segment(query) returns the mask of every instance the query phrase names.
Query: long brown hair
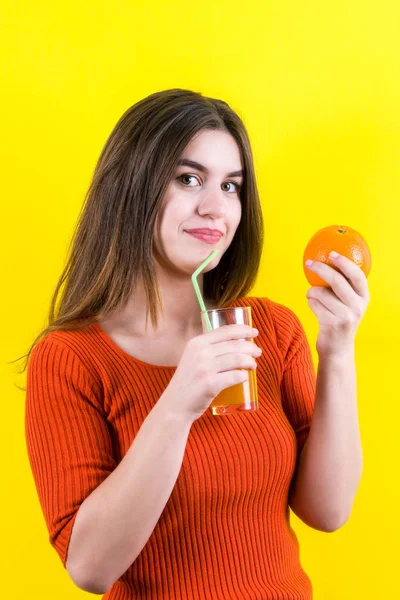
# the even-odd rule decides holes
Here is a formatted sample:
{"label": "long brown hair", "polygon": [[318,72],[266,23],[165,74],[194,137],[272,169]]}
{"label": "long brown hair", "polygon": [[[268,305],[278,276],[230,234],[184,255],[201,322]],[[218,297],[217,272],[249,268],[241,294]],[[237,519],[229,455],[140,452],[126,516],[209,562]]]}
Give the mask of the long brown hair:
{"label": "long brown hair", "polygon": [[[89,326],[102,319],[111,311],[125,306],[139,277],[143,283],[147,301],[147,315],[156,329],[161,303],[153,256],[153,236],[155,223],[163,198],[183,151],[195,134],[203,130],[220,130],[230,132],[238,145],[243,163],[244,177],[241,192],[242,216],[231,244],[215,268],[204,274],[204,296],[214,300],[220,308],[249,293],[255,283],[262,253],[264,232],[261,206],[257,189],[251,147],[245,127],[241,119],[225,102],[186,89],[170,89],[151,94],[130,107],[121,117],[110,134],[100,155],[68,249],[69,258],[54,291],[48,317],[48,326],[38,334],[27,354],[15,360],[26,357],[25,366],[19,373],[25,372],[33,347],[49,333],[56,330],[76,330]],[[58,308],[55,303],[61,290]]]}

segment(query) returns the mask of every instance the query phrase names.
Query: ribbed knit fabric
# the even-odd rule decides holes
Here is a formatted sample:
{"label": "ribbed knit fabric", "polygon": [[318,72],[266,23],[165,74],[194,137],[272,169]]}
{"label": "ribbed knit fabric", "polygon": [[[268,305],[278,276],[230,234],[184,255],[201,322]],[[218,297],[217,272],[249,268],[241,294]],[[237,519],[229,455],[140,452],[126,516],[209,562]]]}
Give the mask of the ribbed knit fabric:
{"label": "ribbed knit fabric", "polygon": [[[298,318],[290,309],[267,298],[244,297],[231,305],[252,307],[253,325],[261,331],[254,341],[264,350],[257,367],[259,410],[253,413],[213,416],[209,408],[191,427],[180,472],[170,497],[149,540],[133,564],[102,598],[109,600],[154,600],[309,600],[312,596],[312,584],[300,564],[298,539],[290,525],[288,494],[298,456],[307,438],[314,405],[316,377],[309,345],[303,328]],[[167,386],[177,367],[152,366],[126,354],[97,323],[76,332],[52,332],[35,346],[29,361],[26,400],[26,436],[29,459],[51,541],[65,566],[69,541],[76,515],[81,503],[116,467],[128,450],[143,422]]]}

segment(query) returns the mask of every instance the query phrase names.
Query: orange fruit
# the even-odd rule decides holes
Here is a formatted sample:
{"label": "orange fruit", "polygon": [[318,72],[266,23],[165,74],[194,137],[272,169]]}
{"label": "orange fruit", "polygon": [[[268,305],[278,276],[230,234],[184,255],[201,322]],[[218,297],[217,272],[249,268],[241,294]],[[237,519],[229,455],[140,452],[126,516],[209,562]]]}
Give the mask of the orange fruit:
{"label": "orange fruit", "polygon": [[309,241],[304,251],[303,258],[303,269],[308,282],[313,286],[320,286],[329,287],[331,286],[315,273],[306,267],[305,263],[308,259],[320,261],[326,263],[337,271],[342,273],[340,269],[333,263],[329,257],[330,251],[335,251],[345,256],[359,266],[367,277],[371,268],[371,256],[368,245],[362,235],[354,229],[346,226],[336,225],[331,225],[318,230]]}

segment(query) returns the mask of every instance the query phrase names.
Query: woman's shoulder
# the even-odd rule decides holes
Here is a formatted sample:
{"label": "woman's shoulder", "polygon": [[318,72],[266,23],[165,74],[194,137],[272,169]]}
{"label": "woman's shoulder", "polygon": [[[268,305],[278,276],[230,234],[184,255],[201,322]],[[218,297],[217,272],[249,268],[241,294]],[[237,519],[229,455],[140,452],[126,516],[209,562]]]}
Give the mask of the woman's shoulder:
{"label": "woman's shoulder", "polygon": [[64,368],[67,370],[82,370],[88,375],[95,375],[96,371],[92,360],[96,345],[94,341],[94,336],[93,326],[72,330],[57,329],[49,332],[36,343],[32,351],[29,362],[31,364],[52,364],[53,368]]}
{"label": "woman's shoulder", "polygon": [[232,304],[236,306],[250,306],[254,312],[258,313],[266,319],[271,318],[275,321],[284,321],[290,323],[295,323],[298,319],[297,315],[291,308],[268,297],[252,296],[246,296],[235,300]]}
{"label": "woman's shoulder", "polygon": [[250,306],[252,309],[252,316],[253,326],[257,327],[260,331],[273,330],[276,344],[282,352],[284,356],[291,345],[299,336],[304,335],[304,329],[297,313],[288,306],[266,297],[252,296],[247,296],[237,300],[234,305],[243,306]]}
{"label": "woman's shoulder", "polygon": [[78,329],[65,330],[61,329],[55,329],[49,332],[37,342],[34,349],[40,349],[51,346],[67,347],[76,352],[83,348],[83,350],[93,334],[93,324],[92,326]]}

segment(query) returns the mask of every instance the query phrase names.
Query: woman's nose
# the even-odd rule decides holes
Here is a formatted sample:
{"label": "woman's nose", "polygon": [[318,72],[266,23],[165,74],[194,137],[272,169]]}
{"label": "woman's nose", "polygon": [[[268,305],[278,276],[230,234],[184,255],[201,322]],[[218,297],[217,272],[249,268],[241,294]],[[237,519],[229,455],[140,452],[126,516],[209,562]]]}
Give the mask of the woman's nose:
{"label": "woman's nose", "polygon": [[199,214],[202,215],[211,214],[217,217],[223,217],[226,213],[226,201],[221,190],[219,191],[221,192],[215,191],[208,193],[206,197],[202,199],[199,205],[198,210]]}

